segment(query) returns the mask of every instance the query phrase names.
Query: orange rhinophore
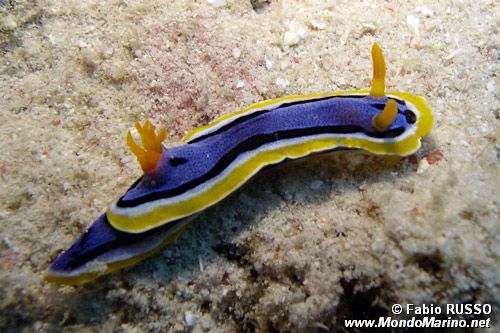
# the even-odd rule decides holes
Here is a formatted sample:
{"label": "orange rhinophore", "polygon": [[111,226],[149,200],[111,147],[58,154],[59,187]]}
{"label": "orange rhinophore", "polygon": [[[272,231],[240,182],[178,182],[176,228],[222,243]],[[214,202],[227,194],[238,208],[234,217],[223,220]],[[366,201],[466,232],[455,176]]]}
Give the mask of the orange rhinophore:
{"label": "orange rhinophore", "polygon": [[134,140],[129,129],[127,133],[127,143],[131,151],[137,158],[144,172],[150,172],[155,169],[162,153],[162,143],[166,136],[166,128],[161,128],[157,135],[155,132],[155,126],[148,120],[146,120],[141,128],[140,122],[135,121],[135,126],[141,138],[142,147],[139,146]]}
{"label": "orange rhinophore", "polygon": [[397,103],[391,99],[386,104],[382,112],[377,115],[372,119],[372,123],[374,127],[377,131],[385,131],[394,121],[398,112]]}

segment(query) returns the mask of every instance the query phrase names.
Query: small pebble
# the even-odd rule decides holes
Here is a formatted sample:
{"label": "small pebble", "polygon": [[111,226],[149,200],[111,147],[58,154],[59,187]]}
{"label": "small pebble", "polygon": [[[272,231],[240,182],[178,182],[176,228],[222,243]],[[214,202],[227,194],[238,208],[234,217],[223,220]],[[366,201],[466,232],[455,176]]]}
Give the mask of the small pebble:
{"label": "small pebble", "polygon": [[407,16],[407,23],[411,31],[412,31],[418,40],[420,38],[419,25],[420,23],[419,18],[411,15]]}
{"label": "small pebble", "polygon": [[324,30],[327,26],[327,25],[324,21],[314,18],[313,18],[309,21],[311,25],[314,29],[320,30]]}
{"label": "small pebble", "polygon": [[187,326],[191,327],[195,325],[196,323],[197,318],[192,312],[188,311],[186,311],[184,315],[184,318]]}
{"label": "small pebble", "polygon": [[232,54],[235,59],[239,59],[240,55],[241,57],[241,52],[239,48],[233,48],[232,50]]}
{"label": "small pebble", "polygon": [[272,69],[273,65],[273,62],[269,59],[266,57],[265,60],[265,65],[268,70]]}
{"label": "small pebble", "polygon": [[422,6],[419,10],[424,16],[428,17],[432,17],[434,14],[433,10],[432,10],[425,6]]}
{"label": "small pebble", "polygon": [[284,44],[288,46],[291,46],[297,44],[302,39],[306,37],[308,33],[308,29],[304,27],[301,27],[295,31],[288,31],[285,33],[284,40]]}
{"label": "small pebble", "polygon": [[289,84],[290,83],[286,80],[282,78],[277,78],[276,83],[277,86],[282,89],[286,88]]}
{"label": "small pebble", "polygon": [[495,92],[495,83],[492,79],[492,81],[489,81],[486,86],[489,93],[492,94]]}
{"label": "small pebble", "polygon": [[213,6],[217,8],[225,6],[227,1],[225,0],[207,0],[207,4],[208,3]]}

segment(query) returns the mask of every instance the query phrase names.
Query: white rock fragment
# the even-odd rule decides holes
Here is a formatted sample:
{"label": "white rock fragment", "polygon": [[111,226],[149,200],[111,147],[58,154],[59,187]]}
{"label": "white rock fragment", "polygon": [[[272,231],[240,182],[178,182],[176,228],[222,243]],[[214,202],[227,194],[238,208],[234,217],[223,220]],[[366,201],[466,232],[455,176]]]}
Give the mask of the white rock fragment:
{"label": "white rock fragment", "polygon": [[459,48],[457,49],[456,49],[449,54],[449,55],[445,57],[445,60],[448,61],[452,59],[461,52],[461,49]]}
{"label": "white rock fragment", "polygon": [[284,44],[288,46],[296,45],[302,39],[306,37],[308,33],[308,29],[302,26],[295,30],[293,30],[287,31],[284,36]]}
{"label": "white rock fragment", "polygon": [[350,32],[350,30],[346,30],[342,35],[341,39],[340,37],[340,42],[341,46],[345,45],[349,36]]}
{"label": "white rock fragment", "polygon": [[227,295],[230,290],[228,287],[224,287],[222,290],[221,295],[223,297],[227,296]]}
{"label": "white rock fragment", "polygon": [[52,34],[48,34],[47,37],[47,39],[51,45],[55,45],[55,40]]}
{"label": "white rock fragment", "polygon": [[198,256],[198,258],[199,268],[201,272],[204,272],[205,268],[204,270],[204,264],[202,259],[201,256]]}
{"label": "white rock fragment", "polygon": [[376,31],[376,27],[375,25],[371,23],[366,22],[361,24],[363,28],[364,32],[374,33]]}
{"label": "white rock fragment", "polygon": [[236,84],[236,87],[240,89],[244,87],[245,86],[245,82],[243,80],[239,80]]}
{"label": "white rock fragment", "polygon": [[433,10],[432,10],[425,5],[421,7],[416,10],[421,13],[426,17],[432,17],[434,14]]}
{"label": "white rock fragment", "polygon": [[427,160],[426,159],[422,159],[418,165],[417,172],[417,174],[423,174],[430,166]]}
{"label": "white rock fragment", "polygon": [[192,313],[193,312],[187,311],[184,314],[184,318],[187,326],[192,327],[196,324],[197,316]]}
{"label": "white rock fragment", "polygon": [[419,26],[420,22],[419,18],[415,16],[409,15],[406,20],[408,25],[410,29],[416,37],[418,41],[420,38]]}
{"label": "white rock fragment", "polygon": [[279,88],[283,89],[285,88],[289,85],[289,81],[286,80],[280,77],[276,79],[276,84]]}
{"label": "white rock fragment", "polygon": [[302,27],[299,28],[297,32],[299,36],[301,39],[306,37],[308,34],[309,30],[307,28],[302,26]]}
{"label": "white rock fragment", "polygon": [[114,49],[112,47],[108,47],[106,48],[105,48],[103,52],[103,56],[107,59],[111,58],[114,53]]}
{"label": "white rock fragment", "polygon": [[492,81],[489,81],[486,86],[487,87],[487,91],[491,94],[495,93],[495,83],[492,79]]}
{"label": "white rock fragment", "polygon": [[235,59],[239,59],[241,55],[241,52],[239,48],[233,48],[232,50],[232,54]]}
{"label": "white rock fragment", "polygon": [[265,65],[268,70],[272,69],[273,65],[273,63],[269,58],[265,57]]}
{"label": "white rock fragment", "polygon": [[326,28],[327,24],[323,21],[316,18],[311,18],[309,22],[311,26],[315,29],[320,30],[324,30]]}
{"label": "white rock fragment", "polygon": [[312,325],[315,328],[321,329],[322,330],[329,331],[329,327],[324,324],[320,322],[317,322]]}
{"label": "white rock fragment", "polygon": [[87,46],[86,42],[82,40],[80,40],[76,42],[77,47],[82,48],[86,48]]}
{"label": "white rock fragment", "polygon": [[288,32],[285,33],[284,40],[284,44],[288,46],[290,46],[298,43],[300,39],[297,33],[288,31]]}
{"label": "white rock fragment", "polygon": [[226,0],[207,0],[207,3],[217,8],[225,6],[227,2]]}

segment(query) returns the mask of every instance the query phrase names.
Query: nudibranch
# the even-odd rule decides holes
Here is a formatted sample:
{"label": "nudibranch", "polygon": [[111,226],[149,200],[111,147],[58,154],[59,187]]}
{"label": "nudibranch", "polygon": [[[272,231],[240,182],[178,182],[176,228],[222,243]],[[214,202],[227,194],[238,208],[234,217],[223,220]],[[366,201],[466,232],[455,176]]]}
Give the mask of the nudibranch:
{"label": "nudibranch", "polygon": [[126,141],[142,167],[143,175],[115,202],[93,224],[68,250],[60,254],[43,275],[46,281],[67,284],[77,284],[87,282],[119,268],[134,264],[175,240],[178,236],[200,212],[222,200],[240,187],[264,167],[322,152],[329,152],[339,149],[360,149],[376,154],[405,156],[414,153],[420,146],[421,138],[432,130],[433,116],[424,99],[406,92],[385,92],[385,62],[380,48],[376,42],[372,47],[373,73],[371,89],[284,97],[255,104],[241,111],[223,116],[207,125],[192,131],[183,138],[184,144],[168,149],[161,144],[167,134],[164,128],[157,133],[149,120],[142,125],[135,123],[143,146],[137,144],[129,131]]}

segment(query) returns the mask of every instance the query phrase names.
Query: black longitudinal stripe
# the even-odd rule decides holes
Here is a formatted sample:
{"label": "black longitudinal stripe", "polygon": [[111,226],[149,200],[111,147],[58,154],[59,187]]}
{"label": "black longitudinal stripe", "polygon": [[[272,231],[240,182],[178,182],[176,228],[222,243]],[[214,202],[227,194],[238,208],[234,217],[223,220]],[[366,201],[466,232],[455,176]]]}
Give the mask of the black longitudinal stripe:
{"label": "black longitudinal stripe", "polygon": [[99,246],[93,248],[89,250],[85,250],[86,244],[86,238],[92,231],[92,227],[83,235],[81,240],[73,245],[74,246],[67,251],[69,252],[75,250],[73,247],[77,246],[83,249],[80,251],[76,250],[70,261],[66,265],[65,267],[74,269],[84,264],[111,250],[124,246],[134,244],[139,240],[154,236],[169,229],[173,228],[178,224],[182,222],[185,218],[166,224],[158,228],[138,234],[122,232],[112,227],[105,216],[105,224],[108,228],[110,233],[111,231],[116,238],[116,239]]}
{"label": "black longitudinal stripe", "polygon": [[403,133],[405,128],[397,128],[383,132],[365,132],[361,126],[323,126],[321,127],[313,127],[309,128],[280,131],[272,134],[259,134],[251,137],[241,142],[235,147],[228,152],[217,162],[213,168],[203,175],[197,178],[183,184],[173,189],[148,194],[138,198],[128,200],[124,200],[123,197],[118,200],[117,206],[123,208],[130,207],[134,207],[146,202],[154,201],[160,199],[167,198],[181,194],[217,176],[241,154],[258,148],[265,144],[271,143],[282,140],[304,137],[322,134],[356,134],[361,133],[374,138],[393,138]]}
{"label": "black longitudinal stripe", "polygon": [[[257,111],[244,116],[242,116],[214,131],[188,141],[188,144],[192,144],[198,142],[207,138],[221,133],[241,123],[256,117],[262,114],[272,111],[287,107],[314,102],[322,101],[331,99],[346,98],[364,98],[368,95],[338,95],[336,96],[329,96],[313,99],[308,99],[296,101],[286,102],[273,109],[266,109]],[[401,100],[394,98],[390,98],[395,100],[399,105],[405,105],[405,102]],[[381,109],[378,107],[379,103],[374,106],[383,111],[383,106]],[[399,109],[397,113],[401,113]],[[386,104],[380,104],[384,106]]]}

